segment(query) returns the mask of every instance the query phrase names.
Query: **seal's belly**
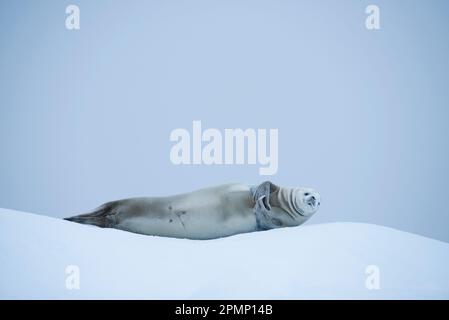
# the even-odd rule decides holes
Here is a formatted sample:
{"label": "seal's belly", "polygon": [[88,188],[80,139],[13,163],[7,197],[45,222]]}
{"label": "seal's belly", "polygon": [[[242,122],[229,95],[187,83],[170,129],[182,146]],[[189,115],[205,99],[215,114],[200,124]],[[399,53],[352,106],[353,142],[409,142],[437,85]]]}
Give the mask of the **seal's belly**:
{"label": "seal's belly", "polygon": [[[153,235],[195,239],[209,239],[227,236],[239,233],[251,232],[256,230],[256,223],[250,190],[248,186],[240,184],[227,185],[199,190],[194,192],[170,197],[154,198],[145,198],[141,199],[135,210],[131,210],[132,215],[123,217],[115,228],[149,235]],[[130,212],[128,208],[125,212]]]}

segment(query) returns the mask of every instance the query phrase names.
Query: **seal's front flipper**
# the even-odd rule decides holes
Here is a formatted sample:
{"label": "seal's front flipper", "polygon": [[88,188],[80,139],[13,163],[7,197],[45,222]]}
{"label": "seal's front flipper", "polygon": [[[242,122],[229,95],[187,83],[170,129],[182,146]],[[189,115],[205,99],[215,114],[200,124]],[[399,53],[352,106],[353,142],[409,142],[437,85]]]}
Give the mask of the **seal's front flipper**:
{"label": "seal's front flipper", "polygon": [[116,204],[115,202],[111,202],[103,205],[93,211],[93,212],[66,218],[63,219],[70,221],[83,224],[93,225],[104,228],[112,228],[115,226]]}
{"label": "seal's front flipper", "polygon": [[283,224],[279,220],[271,216],[271,211],[270,194],[279,190],[279,186],[274,184],[269,181],[265,181],[258,186],[252,187],[251,190],[252,196],[255,203],[254,212],[255,212],[257,225],[258,230],[267,230],[279,227]]}

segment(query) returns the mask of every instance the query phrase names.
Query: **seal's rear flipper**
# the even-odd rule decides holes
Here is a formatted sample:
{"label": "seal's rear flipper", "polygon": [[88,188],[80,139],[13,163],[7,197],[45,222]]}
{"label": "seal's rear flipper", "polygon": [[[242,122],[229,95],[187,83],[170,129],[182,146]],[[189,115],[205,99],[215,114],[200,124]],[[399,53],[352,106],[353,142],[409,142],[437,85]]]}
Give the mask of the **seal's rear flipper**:
{"label": "seal's rear flipper", "polygon": [[104,228],[110,228],[114,227],[115,223],[115,202],[110,202],[112,203],[107,203],[94,210],[93,212],[79,215],[71,217],[65,218],[63,219],[70,221],[83,224],[93,225]]}

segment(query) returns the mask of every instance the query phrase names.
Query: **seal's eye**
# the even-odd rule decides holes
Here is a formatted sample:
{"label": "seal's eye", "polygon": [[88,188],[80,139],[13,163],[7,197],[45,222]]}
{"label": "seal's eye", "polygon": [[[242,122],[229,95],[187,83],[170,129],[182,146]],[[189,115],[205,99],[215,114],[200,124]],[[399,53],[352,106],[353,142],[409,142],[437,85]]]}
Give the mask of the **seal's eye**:
{"label": "seal's eye", "polygon": [[306,192],[304,195],[307,196],[311,193]]}

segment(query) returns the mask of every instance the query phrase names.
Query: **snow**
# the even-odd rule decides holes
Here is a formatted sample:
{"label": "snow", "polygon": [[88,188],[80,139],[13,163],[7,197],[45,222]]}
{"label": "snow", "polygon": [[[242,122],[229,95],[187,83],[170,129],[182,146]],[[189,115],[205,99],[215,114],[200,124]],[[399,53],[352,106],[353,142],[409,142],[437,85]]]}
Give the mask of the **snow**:
{"label": "snow", "polygon": [[[0,299],[227,299],[445,299],[449,299],[449,244],[420,236],[377,225],[354,223],[335,223],[301,226],[240,235],[214,240],[198,241],[145,236],[112,229],[103,229],[39,215],[4,209],[0,209]],[[79,289],[66,287],[66,281],[72,274],[66,274],[67,266],[77,266],[79,270]],[[378,271],[379,289],[367,287],[366,282],[374,276],[365,272],[374,266]]]}

